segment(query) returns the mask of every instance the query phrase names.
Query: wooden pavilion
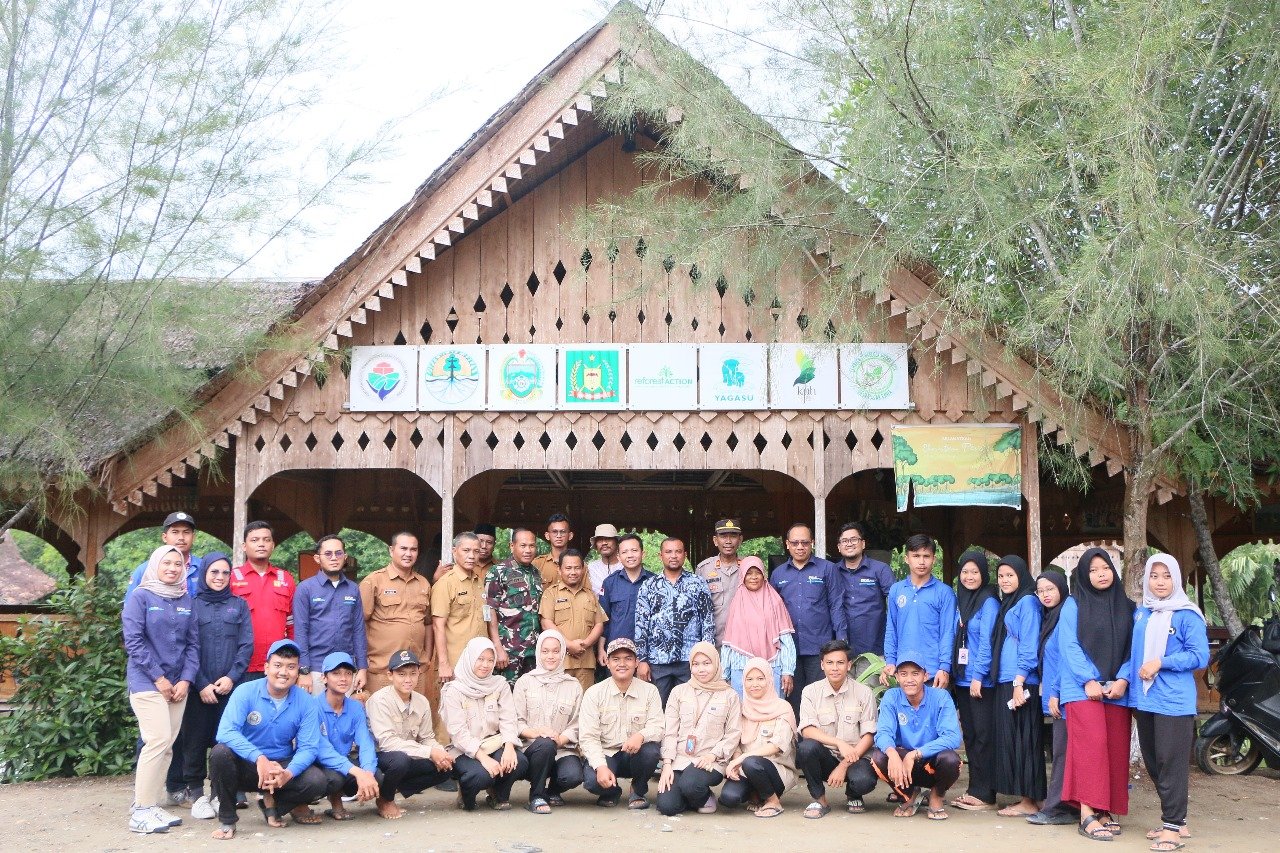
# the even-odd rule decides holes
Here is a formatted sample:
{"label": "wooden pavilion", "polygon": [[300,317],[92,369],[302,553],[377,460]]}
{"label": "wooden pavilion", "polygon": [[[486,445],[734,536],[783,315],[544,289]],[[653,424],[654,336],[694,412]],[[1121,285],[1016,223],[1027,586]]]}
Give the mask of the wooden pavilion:
{"label": "wooden pavilion", "polygon": [[[1125,441],[1113,424],[1091,412],[1071,427],[1049,418],[1061,402],[1028,365],[990,338],[948,336],[918,311],[930,288],[904,269],[855,311],[875,309],[885,320],[867,331],[869,340],[912,345],[911,410],[721,411],[352,412],[339,351],[349,346],[457,343],[801,342],[812,336],[805,319],[821,301],[815,280],[795,271],[770,282],[695,282],[688,265],[666,265],[632,241],[610,246],[587,244],[574,236],[573,220],[586,205],[628,194],[644,179],[634,151],[657,143],[661,130],[626,138],[601,125],[595,112],[617,82],[622,51],[617,27],[606,20],[581,36],[427,179],[406,203],[324,280],[304,289],[286,319],[291,331],[329,354],[324,364],[271,350],[259,353],[250,371],[222,371],[204,388],[194,422],[174,422],[113,454],[102,463],[103,490],[75,496],[76,513],[57,513],[39,530],[78,570],[93,572],[109,539],[128,530],[155,526],[173,509],[192,511],[203,529],[233,544],[249,519],[269,519],[283,537],[353,527],[384,538],[401,529],[417,531],[426,546],[482,520],[539,529],[552,511],[568,512],[581,542],[600,521],[687,537],[696,554],[706,552],[714,518],[741,516],[748,536],[780,534],[790,520],[815,522],[818,553],[833,551],[833,533],[846,519],[870,519],[886,549],[910,532],[931,531],[951,554],[974,542],[1000,553],[1028,553],[1034,566],[1083,541],[1119,539]],[[897,424],[973,424],[1016,423],[1022,428],[1022,509],[938,507],[895,512],[891,428]],[[1037,437],[1069,443],[1093,465],[1094,488],[1086,495],[1063,490],[1038,474]],[[1152,495],[1151,543],[1189,557],[1195,543],[1182,498],[1164,486]],[[1224,547],[1255,539],[1254,519],[1215,506]]]}

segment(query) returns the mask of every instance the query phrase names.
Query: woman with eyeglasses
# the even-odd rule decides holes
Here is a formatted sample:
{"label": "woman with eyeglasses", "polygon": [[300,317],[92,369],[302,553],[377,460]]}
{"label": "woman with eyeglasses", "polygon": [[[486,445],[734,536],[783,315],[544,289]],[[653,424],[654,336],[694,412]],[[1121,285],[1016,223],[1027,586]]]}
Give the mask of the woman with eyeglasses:
{"label": "woman with eyeglasses", "polygon": [[200,817],[203,811],[198,802],[202,797],[209,749],[214,745],[217,728],[232,690],[243,681],[253,650],[253,635],[250,613],[245,600],[230,592],[231,563],[226,553],[214,552],[205,557],[203,570],[198,578],[194,609],[199,629],[199,668],[192,686],[193,695],[186,706],[182,723],[183,775],[189,803],[193,803],[193,817]]}

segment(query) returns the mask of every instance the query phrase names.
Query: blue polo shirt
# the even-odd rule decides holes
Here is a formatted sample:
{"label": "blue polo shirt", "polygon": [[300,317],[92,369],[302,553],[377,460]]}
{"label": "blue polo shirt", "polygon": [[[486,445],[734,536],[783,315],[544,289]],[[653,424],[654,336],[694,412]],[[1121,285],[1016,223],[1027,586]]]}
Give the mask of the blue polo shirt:
{"label": "blue polo shirt", "polygon": [[[203,558],[190,554],[187,561],[185,577],[189,594],[194,598],[197,592],[198,579],[204,568]],[[134,570],[127,585],[125,597],[126,602],[135,589],[139,586],[148,563],[144,561]]]}
{"label": "blue polo shirt", "polygon": [[302,664],[316,672],[320,671],[325,657],[332,652],[343,652],[351,654],[358,669],[367,669],[367,639],[359,586],[343,575],[335,586],[322,572],[298,584],[293,597],[293,615],[294,639],[302,651]]}
{"label": "blue polo shirt", "polygon": [[797,654],[803,656],[819,655],[822,645],[833,639],[844,639],[848,633],[848,624],[845,606],[845,587],[841,571],[832,562],[814,557],[798,569],[790,559],[774,569],[768,581],[782,598],[796,630]]}
{"label": "blue polo shirt", "polygon": [[642,568],[636,582],[630,579],[624,568],[607,575],[603,584],[603,590],[599,598],[600,605],[609,619],[605,624],[604,636],[606,645],[619,637],[635,640],[635,622],[637,594],[641,586],[652,574]]}
{"label": "blue polo shirt", "polygon": [[843,579],[845,592],[844,606],[848,628],[847,639],[854,657],[867,652],[883,655],[886,612],[886,598],[894,582],[892,570],[886,563],[863,556],[857,569],[849,569],[842,561],[837,564]]}
{"label": "blue polo shirt", "polygon": [[895,687],[886,691],[880,701],[874,745],[883,752],[896,747],[920,750],[923,757],[932,758],[942,751],[959,749],[962,740],[956,708],[947,690],[926,686],[919,708],[913,707],[901,688]]}
{"label": "blue polo shirt", "polygon": [[359,767],[371,773],[377,770],[376,746],[370,732],[363,703],[345,696],[341,713],[334,711],[325,693],[315,697],[319,721],[320,733],[317,762],[321,767],[347,775],[353,766],[348,757],[354,744],[358,746]]}
{"label": "blue polo shirt", "polygon": [[898,652],[904,650],[916,650],[928,659],[917,661],[932,678],[939,670],[950,673],[957,621],[957,607],[955,594],[951,587],[931,576],[922,586],[916,587],[909,576],[890,587],[883,657],[890,663],[896,664]]}
{"label": "blue polo shirt", "polygon": [[1139,710],[1169,716],[1187,716],[1196,714],[1197,694],[1194,671],[1208,666],[1209,654],[1205,621],[1195,611],[1183,610],[1174,612],[1171,622],[1170,633],[1159,670],[1149,690],[1144,691],[1144,686],[1137,674],[1147,659],[1144,653],[1147,623],[1151,613],[1148,608],[1140,606],[1135,611],[1129,670],[1134,674],[1128,693],[1131,706]]}
{"label": "blue polo shirt", "polygon": [[226,745],[241,758],[252,763],[264,755],[271,760],[283,763],[296,778],[316,761],[320,738],[315,697],[295,685],[278,707],[269,694],[266,679],[257,679],[238,686],[231,694],[217,730],[217,741]]}

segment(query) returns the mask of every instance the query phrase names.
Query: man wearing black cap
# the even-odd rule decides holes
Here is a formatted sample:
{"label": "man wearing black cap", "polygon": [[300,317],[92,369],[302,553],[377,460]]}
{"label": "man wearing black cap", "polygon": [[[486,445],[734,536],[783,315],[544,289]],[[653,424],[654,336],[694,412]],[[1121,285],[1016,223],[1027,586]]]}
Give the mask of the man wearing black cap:
{"label": "man wearing black cap", "polygon": [[476,534],[480,547],[476,569],[477,574],[484,578],[489,569],[494,568],[495,562],[492,555],[496,546],[496,526],[486,521],[475,525],[472,531]]}
{"label": "man wearing black cap", "polygon": [[739,549],[743,541],[743,531],[738,519],[724,518],[716,521],[712,542],[718,553],[700,562],[694,572],[705,581],[712,599],[714,613],[716,646],[720,645],[723,639],[730,604],[741,583],[739,572]]}
{"label": "man wearing black cap", "polygon": [[[194,597],[198,578],[203,567],[202,558],[191,555],[196,529],[194,518],[186,512],[178,511],[169,514],[163,522],[161,544],[173,546],[181,552],[186,562],[186,579],[189,593]],[[140,583],[148,562],[144,560],[134,571],[127,586],[126,599]]]}
{"label": "man wearing black cap", "polygon": [[368,720],[377,748],[378,765],[383,775],[376,805],[379,813],[384,819],[399,819],[404,813],[394,802],[395,793],[408,797],[447,781],[453,769],[453,760],[435,738],[431,706],[425,696],[413,690],[419,679],[420,663],[416,654],[408,648],[392,653],[388,665],[391,683],[371,696],[366,705]]}

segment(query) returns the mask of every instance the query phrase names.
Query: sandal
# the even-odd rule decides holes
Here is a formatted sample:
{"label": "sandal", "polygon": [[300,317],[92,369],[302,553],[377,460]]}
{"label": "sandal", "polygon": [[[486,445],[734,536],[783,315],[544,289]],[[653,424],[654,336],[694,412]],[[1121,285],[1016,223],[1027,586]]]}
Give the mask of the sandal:
{"label": "sandal", "polygon": [[861,814],[866,812],[866,806],[864,801],[860,796],[847,800],[846,809],[848,814]]}
{"label": "sandal", "polygon": [[609,808],[616,807],[620,801],[616,798],[611,798],[602,796],[597,799],[596,804],[599,807]]}
{"label": "sandal", "polygon": [[[1113,836],[1110,830],[1105,827],[1095,814],[1082,819],[1077,828],[1078,834],[1091,840],[1109,842],[1113,840]],[[1094,829],[1088,829],[1094,824],[1099,825]]]}
{"label": "sandal", "polygon": [[317,815],[308,808],[304,814],[298,814],[291,811],[290,815],[296,825],[319,825],[323,823],[323,817]]}
{"label": "sandal", "polygon": [[349,821],[354,819],[354,816],[348,811],[344,809],[340,810],[335,810],[331,808],[325,810],[324,814],[336,821]]}
{"label": "sandal", "polygon": [[1104,827],[1111,832],[1113,837],[1118,837],[1122,835],[1122,827],[1110,813],[1100,813],[1100,819]]}
{"label": "sandal", "polygon": [[755,811],[755,816],[759,818],[771,818],[779,816],[784,812],[783,808],[776,806],[764,806]]}
{"label": "sandal", "polygon": [[258,799],[258,805],[268,826],[275,829],[283,828],[285,825],[279,814],[278,810],[275,806],[267,807],[263,799]]}
{"label": "sandal", "polygon": [[937,808],[929,807],[927,810],[927,818],[930,820],[940,821],[947,820],[950,816],[944,807]]}
{"label": "sandal", "polygon": [[562,807],[566,804],[564,800],[561,796],[554,794],[548,796],[547,801],[548,805],[554,808],[558,807]]}
{"label": "sandal", "polygon": [[[1147,840],[1158,840],[1161,834],[1164,830],[1164,827],[1158,827],[1147,832],[1146,835]],[[1188,827],[1184,825],[1178,829],[1179,839],[1191,839],[1192,835]]]}
{"label": "sandal", "polygon": [[819,819],[827,815],[830,811],[830,807],[815,801],[809,804],[805,809],[803,815],[807,819]]}
{"label": "sandal", "polygon": [[551,807],[545,798],[537,798],[529,802],[527,807],[529,812],[536,814],[545,815],[551,813]]}
{"label": "sandal", "polygon": [[913,794],[909,800],[896,808],[894,812],[894,817],[907,818],[914,816],[918,811],[928,793],[926,790],[918,790]]}
{"label": "sandal", "polygon": [[628,799],[628,810],[644,810],[649,808],[650,804],[646,797],[633,792]]}
{"label": "sandal", "polygon": [[976,811],[989,810],[994,807],[994,803],[986,803],[970,795],[966,794],[951,801],[950,805],[958,809],[969,811]]}
{"label": "sandal", "polygon": [[1173,853],[1186,847],[1185,843],[1181,841],[1167,840],[1157,840],[1151,845],[1149,849],[1158,853]]}
{"label": "sandal", "polygon": [[510,801],[506,800],[489,799],[488,804],[490,808],[496,811],[509,811],[512,807]]}
{"label": "sandal", "polygon": [[236,834],[236,827],[233,823],[232,825],[221,825],[211,833],[211,837],[216,840],[230,840],[234,838]]}
{"label": "sandal", "polygon": [[1005,817],[1029,817],[1037,812],[1033,811],[1029,812],[1017,808],[1016,805],[1011,805],[997,811],[997,815]]}

